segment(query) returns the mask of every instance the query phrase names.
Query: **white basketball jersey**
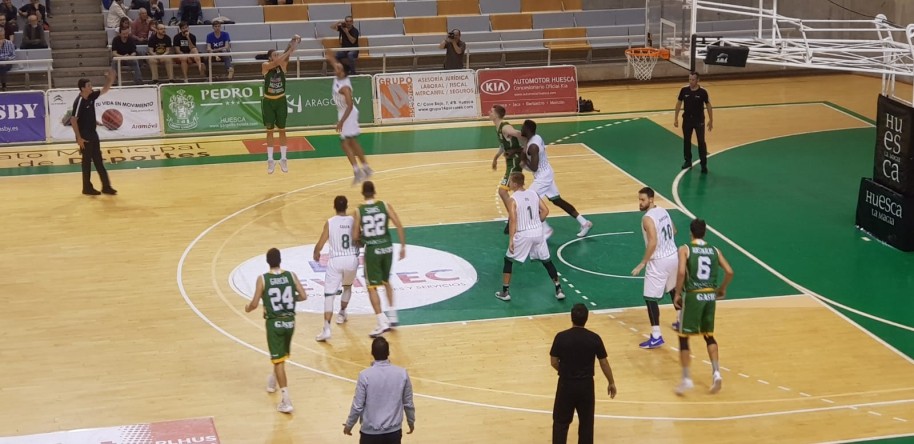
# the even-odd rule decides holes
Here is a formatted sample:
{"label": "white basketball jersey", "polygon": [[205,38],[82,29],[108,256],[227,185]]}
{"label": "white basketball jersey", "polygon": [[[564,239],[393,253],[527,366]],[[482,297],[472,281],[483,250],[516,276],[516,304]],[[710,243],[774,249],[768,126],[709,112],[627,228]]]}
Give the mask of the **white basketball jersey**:
{"label": "white basketball jersey", "polygon": [[347,77],[342,79],[334,78],[332,87],[333,99],[336,103],[338,111],[338,118],[342,118],[348,106],[345,97],[340,92],[341,88],[348,87],[351,93],[354,96],[350,79]]}
{"label": "white basketball jersey", "polygon": [[531,230],[541,230],[542,224],[540,219],[539,208],[540,197],[532,190],[519,190],[512,193],[512,198],[516,203],[516,232],[523,232]]}
{"label": "white basketball jersey", "polygon": [[[531,145],[535,145],[539,147],[539,162],[537,171],[534,172],[534,180],[541,181],[552,181],[554,177],[553,171],[549,162],[544,141],[539,135],[533,135],[526,144],[528,149]],[[525,151],[528,161],[530,160],[529,153]]]}
{"label": "white basketball jersey", "polygon": [[328,220],[330,253],[330,257],[354,256],[358,256],[358,248],[352,243],[352,231],[355,219],[351,216],[334,216]]}
{"label": "white basketball jersey", "polygon": [[[668,212],[664,209],[660,207],[654,207],[647,211],[645,217],[649,217],[653,220],[657,237],[657,245],[651,259],[664,258],[673,255],[677,253],[677,248],[675,242],[672,221]],[[647,234],[642,227],[643,236],[646,244],[648,243],[648,239]]]}

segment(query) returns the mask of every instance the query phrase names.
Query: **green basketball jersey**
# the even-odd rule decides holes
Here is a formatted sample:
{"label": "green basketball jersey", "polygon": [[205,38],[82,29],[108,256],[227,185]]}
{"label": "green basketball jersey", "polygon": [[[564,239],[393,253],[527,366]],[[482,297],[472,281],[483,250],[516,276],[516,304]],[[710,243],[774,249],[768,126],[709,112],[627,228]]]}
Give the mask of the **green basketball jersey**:
{"label": "green basketball jersey", "polygon": [[264,74],[264,95],[269,96],[280,96],[285,94],[286,80],[285,74],[281,67],[277,66]]}
{"label": "green basketball jersey", "polygon": [[383,201],[375,201],[372,203],[364,203],[359,206],[359,213],[361,233],[361,241],[364,245],[376,248],[374,249],[392,246],[391,236],[388,230],[389,218],[386,205]]}
{"label": "green basketball jersey", "polygon": [[509,122],[503,121],[496,130],[498,139],[504,151],[504,155],[506,162],[507,172],[510,173],[521,171],[521,167],[519,157],[522,150],[519,140],[515,137],[506,138],[502,132],[504,126],[509,125]]}
{"label": "green basketball jersey", "polygon": [[263,292],[261,296],[264,307],[264,319],[287,318],[294,317],[296,304],[295,295],[296,291],[292,273],[288,271],[284,271],[279,274],[267,273],[263,274],[264,286]]}
{"label": "green basketball jersey", "polygon": [[697,291],[705,289],[717,289],[717,278],[719,266],[719,261],[717,249],[703,240],[697,240],[692,243],[686,245],[689,249],[689,255],[686,267],[686,274],[685,291]]}

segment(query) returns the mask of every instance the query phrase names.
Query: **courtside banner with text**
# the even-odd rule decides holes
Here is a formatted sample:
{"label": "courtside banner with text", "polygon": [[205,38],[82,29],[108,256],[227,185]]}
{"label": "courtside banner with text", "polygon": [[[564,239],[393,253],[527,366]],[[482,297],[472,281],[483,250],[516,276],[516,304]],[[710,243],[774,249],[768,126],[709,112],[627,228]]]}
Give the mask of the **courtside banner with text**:
{"label": "courtside banner with text", "polygon": [[5,93],[0,93],[0,144],[28,142],[46,142],[46,118],[44,93],[39,91],[27,91],[29,92]]}
{"label": "courtside banner with text", "polygon": [[472,70],[452,70],[416,73],[380,74],[375,76],[380,112],[380,121],[385,122],[450,119],[457,118],[471,118],[479,115],[476,93],[476,78]]}
{"label": "courtside banner with text", "polygon": [[[124,139],[160,136],[161,132],[159,116],[160,109],[156,87],[126,87],[124,88],[113,88],[96,100],[96,117],[98,126],[97,131],[101,140]],[[47,93],[51,140],[73,142],[75,137],[70,121],[74,102],[79,92],[76,88],[70,89],[51,89]]]}
{"label": "courtside banner with text", "polygon": [[[263,129],[261,102],[263,94],[263,81],[251,82],[226,82],[206,84],[162,85],[161,94],[166,134],[205,133],[259,129]],[[337,107],[332,97],[332,77],[321,78],[289,79],[286,85],[286,100],[288,104],[287,127],[327,126],[337,124]],[[374,119],[370,76],[352,76],[351,80],[353,87],[353,102],[359,110],[359,122],[364,123],[373,123]]]}
{"label": "courtside banner with text", "polygon": [[482,115],[486,116],[493,105],[501,105],[505,107],[508,115],[523,115],[565,113],[576,113],[578,109],[578,99],[576,69],[572,66],[554,66],[550,67],[495,69],[485,69],[477,71]]}

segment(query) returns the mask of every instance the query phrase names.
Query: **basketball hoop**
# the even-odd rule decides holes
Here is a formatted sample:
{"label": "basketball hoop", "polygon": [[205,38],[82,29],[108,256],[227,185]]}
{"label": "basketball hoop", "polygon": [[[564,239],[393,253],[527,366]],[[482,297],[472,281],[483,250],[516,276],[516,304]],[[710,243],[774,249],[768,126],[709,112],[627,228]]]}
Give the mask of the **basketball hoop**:
{"label": "basketball hoop", "polygon": [[635,78],[643,81],[651,79],[653,70],[660,58],[669,59],[669,51],[647,47],[642,48],[630,48],[625,50],[625,54],[629,64],[633,69]]}

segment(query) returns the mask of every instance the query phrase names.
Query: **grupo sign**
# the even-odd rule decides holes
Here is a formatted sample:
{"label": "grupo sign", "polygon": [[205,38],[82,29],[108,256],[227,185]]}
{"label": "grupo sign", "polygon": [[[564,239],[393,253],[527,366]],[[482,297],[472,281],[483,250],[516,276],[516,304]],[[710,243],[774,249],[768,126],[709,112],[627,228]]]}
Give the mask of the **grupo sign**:
{"label": "grupo sign", "polygon": [[433,120],[476,117],[479,113],[476,95],[476,79],[472,70],[452,70],[415,73],[389,74],[376,75],[375,80],[378,97],[381,121],[402,121]]}
{"label": "grupo sign", "polygon": [[487,115],[492,106],[497,104],[504,106],[509,115],[523,115],[565,113],[573,113],[578,111],[578,99],[576,69],[572,66],[555,66],[551,67],[496,69],[485,69],[477,72],[482,115]]}

